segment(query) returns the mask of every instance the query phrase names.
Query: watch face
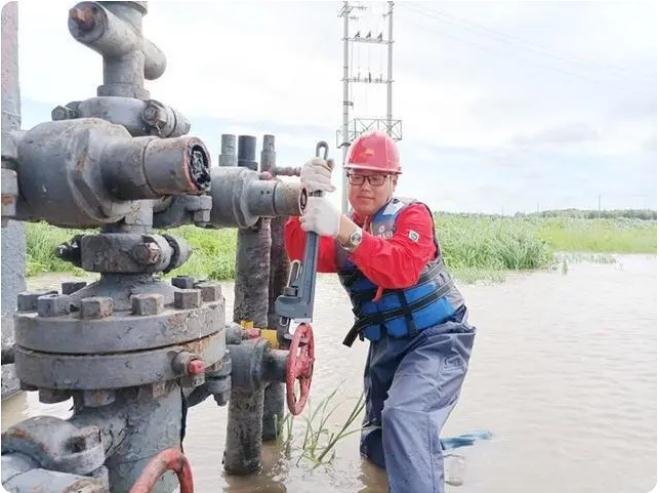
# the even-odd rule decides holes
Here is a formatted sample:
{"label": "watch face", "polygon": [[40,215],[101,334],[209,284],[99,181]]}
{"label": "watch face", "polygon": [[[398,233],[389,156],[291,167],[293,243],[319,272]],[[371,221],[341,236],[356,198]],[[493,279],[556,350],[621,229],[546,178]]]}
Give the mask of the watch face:
{"label": "watch face", "polygon": [[354,247],[358,246],[362,239],[362,233],[361,229],[357,229],[351,234],[350,238],[350,242]]}

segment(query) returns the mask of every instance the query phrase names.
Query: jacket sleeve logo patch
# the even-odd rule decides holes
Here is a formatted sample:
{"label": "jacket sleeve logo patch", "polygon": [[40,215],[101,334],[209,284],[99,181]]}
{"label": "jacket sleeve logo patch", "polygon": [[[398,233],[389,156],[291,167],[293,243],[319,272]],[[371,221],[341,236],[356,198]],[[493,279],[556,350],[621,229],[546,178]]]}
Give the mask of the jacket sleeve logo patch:
{"label": "jacket sleeve logo patch", "polygon": [[409,239],[415,242],[418,242],[419,238],[419,234],[415,231],[414,230],[410,230],[408,234]]}

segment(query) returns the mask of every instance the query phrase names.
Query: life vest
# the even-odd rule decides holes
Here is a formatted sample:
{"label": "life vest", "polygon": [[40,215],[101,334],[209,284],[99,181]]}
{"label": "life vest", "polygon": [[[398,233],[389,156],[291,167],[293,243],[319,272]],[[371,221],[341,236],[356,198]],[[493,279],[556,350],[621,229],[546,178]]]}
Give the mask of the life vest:
{"label": "life vest", "polygon": [[[336,251],[338,271],[341,284],[350,296],[355,317],[355,323],[343,342],[350,347],[357,336],[374,341],[381,339],[383,329],[392,337],[414,337],[418,332],[446,321],[460,308],[464,305],[464,299],[456,287],[442,259],[440,247],[437,242],[433,223],[433,236],[436,247],[436,257],[425,266],[416,284],[408,288],[400,289],[385,289],[379,301],[373,301],[378,287],[365,276],[348,258],[348,253],[337,244]],[[394,198],[371,218],[370,233],[378,237],[391,238],[396,230],[396,218],[403,210],[418,201]]]}

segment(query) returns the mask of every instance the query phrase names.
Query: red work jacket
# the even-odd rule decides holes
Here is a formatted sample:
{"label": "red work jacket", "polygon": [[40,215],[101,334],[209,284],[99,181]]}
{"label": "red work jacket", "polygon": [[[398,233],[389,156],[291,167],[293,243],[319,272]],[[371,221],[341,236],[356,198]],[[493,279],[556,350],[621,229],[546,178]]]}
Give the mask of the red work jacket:
{"label": "red work jacket", "polygon": [[[410,287],[416,283],[425,265],[436,256],[436,248],[433,236],[434,231],[432,218],[424,204],[412,204],[399,213],[396,219],[394,236],[387,239],[374,235],[370,230],[370,217],[363,218],[353,213],[352,220],[363,228],[363,239],[360,245],[348,257],[367,278],[382,289],[400,289]],[[290,260],[302,259],[305,245],[305,234],[297,217],[291,217],[285,225],[285,245]],[[319,247],[318,272],[337,272],[336,252],[335,240],[330,237],[321,237]]]}

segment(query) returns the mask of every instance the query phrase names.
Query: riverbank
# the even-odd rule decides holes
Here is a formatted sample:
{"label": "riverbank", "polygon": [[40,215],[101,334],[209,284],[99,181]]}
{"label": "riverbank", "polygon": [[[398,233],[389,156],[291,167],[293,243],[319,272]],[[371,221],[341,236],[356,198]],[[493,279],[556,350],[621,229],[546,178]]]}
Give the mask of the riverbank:
{"label": "riverbank", "polygon": [[[550,268],[561,264],[556,254],[560,252],[598,253],[656,253],[657,221],[623,217],[601,218],[575,217],[544,217],[537,215],[511,217],[482,215],[437,213],[435,217],[438,238],[447,264],[457,278],[467,283],[479,280],[503,280],[508,272]],[[175,275],[192,275],[199,278],[222,280],[234,279],[235,271],[236,229],[215,230],[201,229],[194,226],[184,226],[167,232],[186,239],[195,250],[187,263],[170,274]],[[43,223],[33,223],[26,226],[27,252],[27,277],[51,273],[67,273],[81,276],[84,272],[55,257],[56,246],[70,240],[75,234],[85,234],[82,230],[56,228]]]}

